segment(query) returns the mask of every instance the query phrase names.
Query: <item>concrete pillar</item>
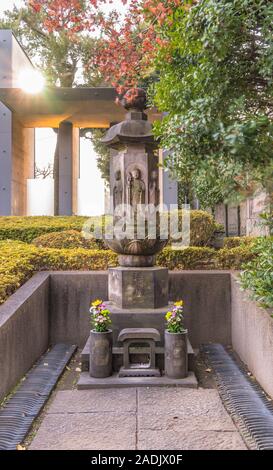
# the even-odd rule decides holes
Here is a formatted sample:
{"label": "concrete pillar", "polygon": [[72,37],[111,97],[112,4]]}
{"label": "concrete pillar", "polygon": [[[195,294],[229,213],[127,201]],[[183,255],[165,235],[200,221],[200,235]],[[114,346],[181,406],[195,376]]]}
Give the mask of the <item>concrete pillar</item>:
{"label": "concrete pillar", "polygon": [[12,211],[12,114],[10,110],[4,105],[0,101],[0,216],[6,216],[11,215]]}
{"label": "concrete pillar", "polygon": [[33,178],[34,172],[34,129],[29,129],[23,128],[19,121],[15,119],[11,112],[7,107],[0,103],[0,216],[19,215],[26,215],[27,203],[27,178]]}
{"label": "concrete pillar", "polygon": [[22,216],[27,214],[27,180],[34,177],[34,163],[35,141],[35,130],[31,128],[24,128],[18,120],[13,115],[12,124],[12,215]]}
{"label": "concrete pillar", "polygon": [[73,128],[73,124],[69,122],[62,122],[59,127],[58,144],[59,164],[58,173],[57,171],[58,179],[58,215],[71,215],[77,213],[77,186],[79,174],[79,129]]}

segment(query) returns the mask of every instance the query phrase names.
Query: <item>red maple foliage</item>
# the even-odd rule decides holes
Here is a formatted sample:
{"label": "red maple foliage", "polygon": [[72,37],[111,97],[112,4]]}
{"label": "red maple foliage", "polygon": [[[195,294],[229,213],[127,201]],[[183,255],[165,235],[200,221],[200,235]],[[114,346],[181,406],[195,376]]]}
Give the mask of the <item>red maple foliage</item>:
{"label": "red maple foliage", "polygon": [[103,5],[113,5],[113,0],[29,0],[29,4],[35,13],[44,12],[44,28],[50,33],[64,29],[68,30],[71,35],[84,31],[99,35],[97,50],[92,60],[96,63],[104,81],[117,88],[118,93],[123,93],[127,88],[136,87],[142,77],[146,75],[159,47],[163,48],[168,46],[162,31],[166,22],[171,23],[176,8],[181,7],[187,9],[199,0],[121,0],[124,6],[124,11],[114,9],[107,15],[103,10]]}

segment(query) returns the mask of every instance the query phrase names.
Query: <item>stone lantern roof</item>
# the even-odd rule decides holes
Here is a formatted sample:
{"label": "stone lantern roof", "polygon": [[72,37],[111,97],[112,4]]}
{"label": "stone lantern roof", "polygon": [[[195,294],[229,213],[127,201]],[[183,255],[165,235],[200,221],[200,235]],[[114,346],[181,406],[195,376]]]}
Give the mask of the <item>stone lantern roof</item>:
{"label": "stone lantern roof", "polygon": [[139,143],[154,144],[154,138],[152,132],[152,126],[150,122],[148,122],[147,115],[143,112],[146,107],[146,92],[142,89],[138,88],[133,90],[129,90],[120,101],[120,103],[128,112],[126,113],[125,120],[111,127],[101,141],[110,148],[117,148],[121,145]]}

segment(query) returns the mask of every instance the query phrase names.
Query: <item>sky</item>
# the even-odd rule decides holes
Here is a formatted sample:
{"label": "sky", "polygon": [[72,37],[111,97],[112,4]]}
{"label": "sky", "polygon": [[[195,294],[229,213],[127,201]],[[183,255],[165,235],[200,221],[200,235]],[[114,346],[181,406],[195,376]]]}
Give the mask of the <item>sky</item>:
{"label": "sky", "polygon": [[6,10],[11,9],[13,6],[14,3],[16,6],[20,6],[22,3],[22,1],[21,0],[0,0],[0,12],[2,12]]}
{"label": "sky", "polygon": [[[80,214],[85,215],[97,215],[103,213],[104,209],[104,182],[97,167],[96,159],[96,155],[89,141],[81,139],[80,151],[81,161],[80,169],[82,190],[81,191]],[[36,144],[35,149],[37,167],[46,167],[48,163],[52,163],[53,159],[56,140],[56,136],[51,129],[36,129]],[[4,11],[12,8],[14,4],[18,7],[22,5],[22,0],[0,0],[0,14]],[[118,9],[120,8],[124,9],[120,0],[115,0],[113,3],[114,8]]]}

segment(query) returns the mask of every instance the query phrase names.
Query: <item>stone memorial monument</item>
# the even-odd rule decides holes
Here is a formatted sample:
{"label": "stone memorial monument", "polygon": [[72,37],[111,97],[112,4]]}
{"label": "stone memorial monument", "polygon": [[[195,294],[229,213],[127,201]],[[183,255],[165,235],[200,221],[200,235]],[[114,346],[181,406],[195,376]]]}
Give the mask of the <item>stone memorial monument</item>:
{"label": "stone memorial monument", "polygon": [[114,150],[111,154],[110,167],[110,193],[112,200],[114,230],[105,231],[112,236],[105,236],[105,242],[109,248],[118,254],[119,266],[108,269],[108,285],[109,301],[104,303],[111,312],[113,336],[113,368],[115,375],[100,383],[85,374],[88,369],[88,343],[82,354],[83,373],[77,387],[81,389],[102,386],[129,386],[136,383],[131,377],[139,377],[139,385],[177,384],[184,386],[184,381],[188,380],[186,386],[196,386],[196,379],[191,377],[174,382],[161,375],[164,368],[164,342],[165,316],[169,307],[168,268],[155,266],[156,256],[168,242],[168,238],[161,235],[160,218],[158,207],[160,193],[159,184],[159,164],[157,147],[152,134],[152,128],[144,111],[146,107],[146,95],[143,89],[133,89],[126,93],[121,102],[127,112],[124,121],[110,128],[102,140],[105,145]]}
{"label": "stone memorial monument", "polygon": [[[155,256],[166,244],[168,240],[160,238],[159,217],[157,210],[159,198],[158,165],[158,155],[150,124],[144,111],[146,104],[146,95],[143,89],[134,89],[126,93],[121,103],[127,111],[125,120],[109,129],[102,141],[107,146],[117,151],[111,155],[110,172],[110,192],[113,202],[114,222],[118,222],[123,217],[126,228],[126,234],[115,232],[112,239],[106,239],[109,248],[119,254],[119,261],[120,267],[109,269],[109,299],[117,308],[159,308],[168,305],[168,271],[164,268],[155,267]],[[152,226],[152,233],[148,231]]]}

